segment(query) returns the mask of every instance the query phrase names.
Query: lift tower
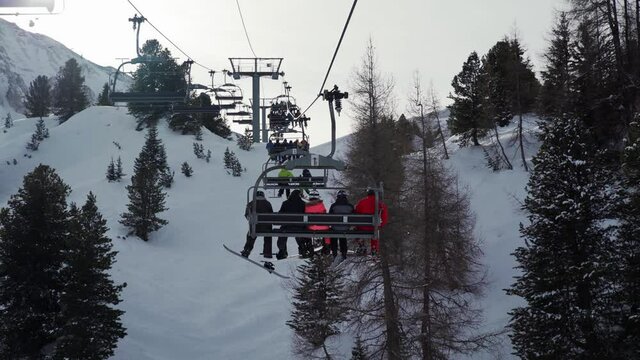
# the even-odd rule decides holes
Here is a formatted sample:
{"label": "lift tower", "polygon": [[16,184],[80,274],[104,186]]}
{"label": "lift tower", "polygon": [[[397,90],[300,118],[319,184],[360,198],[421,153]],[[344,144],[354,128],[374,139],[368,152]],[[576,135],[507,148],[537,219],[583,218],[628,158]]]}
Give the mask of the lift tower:
{"label": "lift tower", "polygon": [[[279,76],[284,76],[284,72],[280,72],[280,68],[283,58],[229,58],[232,69],[229,73],[236,81],[242,77],[250,77],[253,79],[252,86],[252,92],[253,96],[252,105],[252,112],[253,142],[257,143],[260,142],[261,127],[260,116],[261,105],[260,96],[260,78],[269,76],[272,80],[278,80]],[[263,141],[267,141],[263,133]]]}

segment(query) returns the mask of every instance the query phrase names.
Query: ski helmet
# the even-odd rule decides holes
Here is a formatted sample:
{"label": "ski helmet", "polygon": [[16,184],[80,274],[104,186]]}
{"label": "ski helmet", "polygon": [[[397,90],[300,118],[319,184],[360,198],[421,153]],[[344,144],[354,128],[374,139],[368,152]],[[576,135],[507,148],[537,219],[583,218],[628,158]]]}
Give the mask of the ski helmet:
{"label": "ski helmet", "polygon": [[312,199],[319,199],[320,197],[320,196],[317,190],[311,190],[309,193],[309,198]]}
{"label": "ski helmet", "polygon": [[337,197],[345,197],[347,196],[347,192],[344,190],[339,190],[337,193]]}

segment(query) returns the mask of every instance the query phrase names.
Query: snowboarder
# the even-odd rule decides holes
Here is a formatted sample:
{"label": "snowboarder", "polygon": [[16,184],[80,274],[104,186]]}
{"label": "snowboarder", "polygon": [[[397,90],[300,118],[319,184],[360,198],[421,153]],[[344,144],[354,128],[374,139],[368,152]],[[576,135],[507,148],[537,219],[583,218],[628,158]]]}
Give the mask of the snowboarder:
{"label": "snowboarder", "polygon": [[[288,186],[288,181],[286,182],[282,182],[277,185],[281,186],[281,187],[278,192],[278,197],[282,197],[283,194],[286,190],[286,197],[289,198],[290,194],[290,188],[286,188],[284,187]],[[284,178],[289,179],[294,177],[293,173],[285,168],[283,168],[279,171],[278,176],[280,178]]]}
{"label": "snowboarder", "polygon": [[[245,211],[245,218],[249,219],[252,210],[255,206],[256,213],[273,213],[272,206],[268,200],[266,200],[265,195],[263,191],[257,191],[255,200],[250,201],[247,205]],[[240,254],[244,257],[248,257],[253,248],[256,238],[251,236],[250,232],[248,232],[246,238],[246,242]],[[263,254],[264,258],[272,258],[272,237],[264,237]],[[271,231],[272,229],[271,225],[267,224],[258,224],[256,227],[256,231],[261,232]]]}
{"label": "snowboarder", "polygon": [[274,160],[273,152],[274,144],[272,140],[270,139],[268,143],[266,145],[266,149],[270,158],[270,159]]}
{"label": "snowboarder", "polygon": [[[310,169],[303,169],[303,171],[301,177],[309,181],[301,181],[300,184],[300,190],[305,192],[308,196],[310,194],[310,190],[308,189],[310,188],[312,183],[310,181],[312,176],[309,170]],[[305,194],[300,194],[303,195]]]}
{"label": "snowboarder", "polygon": [[[346,191],[342,190],[338,191],[336,200],[331,206],[329,212],[331,214],[350,214],[354,212],[354,207],[348,200]],[[331,251],[335,259],[338,252],[338,241],[342,260],[346,259],[347,251],[347,238],[331,238]],[[337,231],[342,231],[349,230],[349,225],[333,225],[332,228]]]}
{"label": "snowboarder", "polygon": [[[372,188],[368,188],[366,193],[366,197],[360,200],[355,207],[355,213],[360,214],[374,214],[375,210],[375,192]],[[379,226],[382,227],[387,223],[387,206],[382,201],[378,201],[378,209],[380,216],[381,222]],[[379,239],[372,238],[370,242],[371,255],[376,256],[379,252]],[[366,231],[372,231],[374,228],[371,226],[358,226],[356,229]]]}
{"label": "snowboarder", "polygon": [[[311,190],[309,194],[309,200],[305,206],[305,213],[318,214],[322,214],[326,213],[326,208],[317,190]],[[330,227],[327,225],[309,225],[308,228],[309,230],[322,231],[329,230]],[[322,250],[324,254],[329,254],[329,245],[330,243],[328,238],[324,240],[324,246]],[[311,239],[307,239],[307,249],[311,252],[310,256],[314,255],[313,254],[313,247],[311,243]]]}
{"label": "snowboarder", "polygon": [[[301,194],[299,190],[293,190],[287,200],[282,203],[279,213],[286,213],[301,214],[305,212],[305,202],[301,199]],[[277,241],[278,252],[276,255],[277,260],[283,259],[288,257],[287,248],[288,237],[280,236]],[[306,251],[305,242],[304,238],[300,238],[296,237],[296,241],[298,245],[298,250],[301,255]],[[285,229],[291,231],[304,229],[304,225],[282,225],[280,229]]]}

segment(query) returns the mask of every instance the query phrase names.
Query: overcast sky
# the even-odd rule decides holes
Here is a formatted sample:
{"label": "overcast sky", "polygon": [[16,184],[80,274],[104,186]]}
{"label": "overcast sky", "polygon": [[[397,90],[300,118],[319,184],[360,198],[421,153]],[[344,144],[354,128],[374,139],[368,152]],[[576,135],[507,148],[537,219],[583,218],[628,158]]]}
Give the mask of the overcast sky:
{"label": "overcast sky", "polygon": [[[373,38],[382,71],[392,75],[396,83],[397,114],[406,112],[406,99],[411,87],[413,72],[420,71],[425,87],[431,80],[444,103],[451,89],[450,84],[471,51],[483,54],[496,42],[516,28],[537,71],[542,67],[542,53],[546,47],[555,12],[565,6],[566,0],[359,0],[350,25],[326,87],[336,84],[348,91],[348,80],[355,67],[359,65],[369,37]],[[239,0],[253,47],[258,57],[284,57],[283,70],[299,104],[304,108],[316,96],[352,4],[352,0]],[[150,21],[196,61],[216,70],[230,68],[228,57],[248,57],[252,55],[246,40],[235,0],[131,0]],[[45,34],[61,42],[86,58],[101,65],[117,66],[120,62],[115,59],[135,57],[135,34],[127,19],[137,13],[126,0],[65,0],[63,13],[53,16],[2,16],[28,30]],[[327,105],[319,101],[308,113],[312,118],[309,129],[312,145],[327,141],[330,133]],[[156,38],[182,60],[187,59],[146,23],[141,30],[141,40]],[[281,81],[263,79],[266,97],[272,97],[281,93]],[[350,133],[349,107],[347,103],[338,125],[338,136]],[[194,82],[211,84],[207,71],[196,66],[194,70]],[[251,92],[249,78],[238,82],[249,97]],[[219,85],[224,79],[220,76],[215,80]],[[29,20],[35,20],[35,26],[29,27]]]}

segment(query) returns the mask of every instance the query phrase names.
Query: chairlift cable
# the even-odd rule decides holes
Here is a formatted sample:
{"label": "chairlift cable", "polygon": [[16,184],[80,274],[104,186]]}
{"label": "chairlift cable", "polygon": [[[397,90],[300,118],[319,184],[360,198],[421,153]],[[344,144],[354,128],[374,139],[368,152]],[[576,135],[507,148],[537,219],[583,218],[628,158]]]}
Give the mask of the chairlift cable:
{"label": "chairlift cable", "polygon": [[[193,61],[196,65],[200,66],[205,69],[210,71],[214,70],[210,68],[204,65],[203,65],[196,61],[184,51],[176,44],[170,39],[154,25],[153,25],[149,19],[145,17],[147,23],[154,29],[171,44],[179,51],[188,59]],[[127,0],[127,1],[140,15],[144,17],[144,16],[140,10],[130,1],[132,0]]]}
{"label": "chairlift cable", "polygon": [[317,96],[312,102],[298,117],[299,118],[303,116],[317,101],[322,95],[323,90],[335,60],[339,50],[350,21],[358,0],[354,0],[354,1],[347,19],[339,40],[326,74]]}
{"label": "chairlift cable", "polygon": [[245,34],[249,47],[255,58],[256,57],[257,59],[257,56],[252,46],[250,39],[245,23],[241,9],[239,2],[239,0],[236,0],[236,2],[240,17]]}

